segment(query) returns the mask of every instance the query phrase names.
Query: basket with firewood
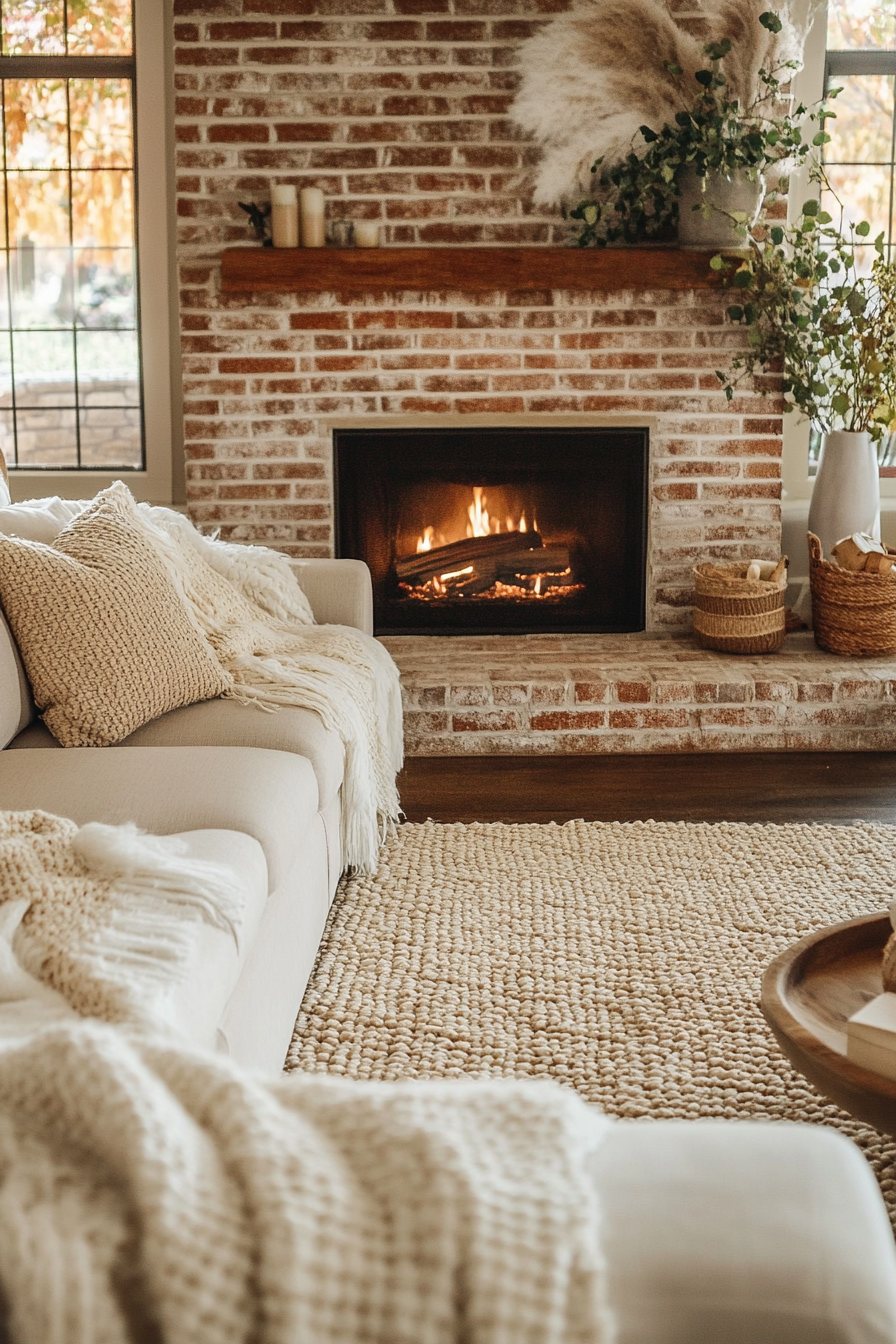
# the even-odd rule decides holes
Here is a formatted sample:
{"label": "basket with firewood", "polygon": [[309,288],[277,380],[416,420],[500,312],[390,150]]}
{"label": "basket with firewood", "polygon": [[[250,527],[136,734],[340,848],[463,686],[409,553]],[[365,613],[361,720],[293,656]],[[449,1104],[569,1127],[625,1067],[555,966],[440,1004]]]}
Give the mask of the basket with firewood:
{"label": "basket with firewood", "polygon": [[703,647],[729,653],[758,654],[775,652],[781,648],[785,635],[784,595],[787,587],[787,557],[783,556],[777,561],[755,561],[721,565],[706,562],[694,568],[695,588],[693,628],[696,640]]}
{"label": "basket with firewood", "polygon": [[867,535],[859,533],[841,540],[832,548],[830,560],[824,560],[820,538],[809,532],[810,573],[813,628],[816,643],[828,652],[849,656],[890,656],[896,653],[896,552]]}

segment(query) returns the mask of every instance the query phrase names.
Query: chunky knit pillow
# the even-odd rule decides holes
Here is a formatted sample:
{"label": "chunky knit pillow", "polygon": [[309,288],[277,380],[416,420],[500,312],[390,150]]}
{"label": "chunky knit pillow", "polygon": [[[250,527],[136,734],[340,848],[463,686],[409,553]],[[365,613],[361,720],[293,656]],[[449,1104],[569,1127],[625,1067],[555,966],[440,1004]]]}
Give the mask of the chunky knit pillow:
{"label": "chunky knit pillow", "polygon": [[156,550],[128,490],[119,482],[105,490],[48,545],[0,536],[0,598],[19,647],[37,704],[47,725],[63,746],[109,746],[171,709],[220,695],[230,683],[202,633],[195,627]]}

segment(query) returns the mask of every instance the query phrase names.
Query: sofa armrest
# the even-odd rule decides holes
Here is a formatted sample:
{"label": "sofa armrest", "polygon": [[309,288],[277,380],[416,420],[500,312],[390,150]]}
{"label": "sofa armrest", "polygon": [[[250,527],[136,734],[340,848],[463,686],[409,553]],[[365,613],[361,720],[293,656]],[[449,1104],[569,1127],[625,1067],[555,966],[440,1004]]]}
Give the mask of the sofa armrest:
{"label": "sofa armrest", "polygon": [[352,559],[299,560],[290,561],[299,583],[308,599],[317,622],[321,624],[336,624],[354,627],[368,634],[373,635],[373,603],[370,571],[364,562]]}

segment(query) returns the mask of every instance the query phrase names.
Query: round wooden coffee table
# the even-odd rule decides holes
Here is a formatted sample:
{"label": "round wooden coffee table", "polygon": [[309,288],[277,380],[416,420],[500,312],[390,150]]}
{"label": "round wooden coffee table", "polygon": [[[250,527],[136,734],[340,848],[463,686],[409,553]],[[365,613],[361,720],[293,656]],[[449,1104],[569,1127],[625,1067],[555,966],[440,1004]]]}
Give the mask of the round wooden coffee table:
{"label": "round wooden coffee table", "polygon": [[785,950],[770,965],[763,980],[761,1008],[785,1056],[818,1090],[849,1113],[888,1134],[896,1135],[896,1080],[887,1079],[846,1059],[846,1020],[862,1006],[882,992],[881,953],[892,930],[888,914],[880,914],[851,920],[818,930]]}

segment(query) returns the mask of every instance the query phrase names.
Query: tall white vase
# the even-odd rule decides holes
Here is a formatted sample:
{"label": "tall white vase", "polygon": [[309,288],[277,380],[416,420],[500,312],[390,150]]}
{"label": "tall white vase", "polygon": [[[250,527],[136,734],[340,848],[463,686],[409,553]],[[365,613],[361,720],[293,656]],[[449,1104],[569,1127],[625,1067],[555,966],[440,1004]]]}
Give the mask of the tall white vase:
{"label": "tall white vase", "polygon": [[880,540],[880,491],[877,453],[868,432],[832,431],[824,436],[809,512],[808,529],[819,537],[826,559],[839,539],[857,532],[864,532]]}

